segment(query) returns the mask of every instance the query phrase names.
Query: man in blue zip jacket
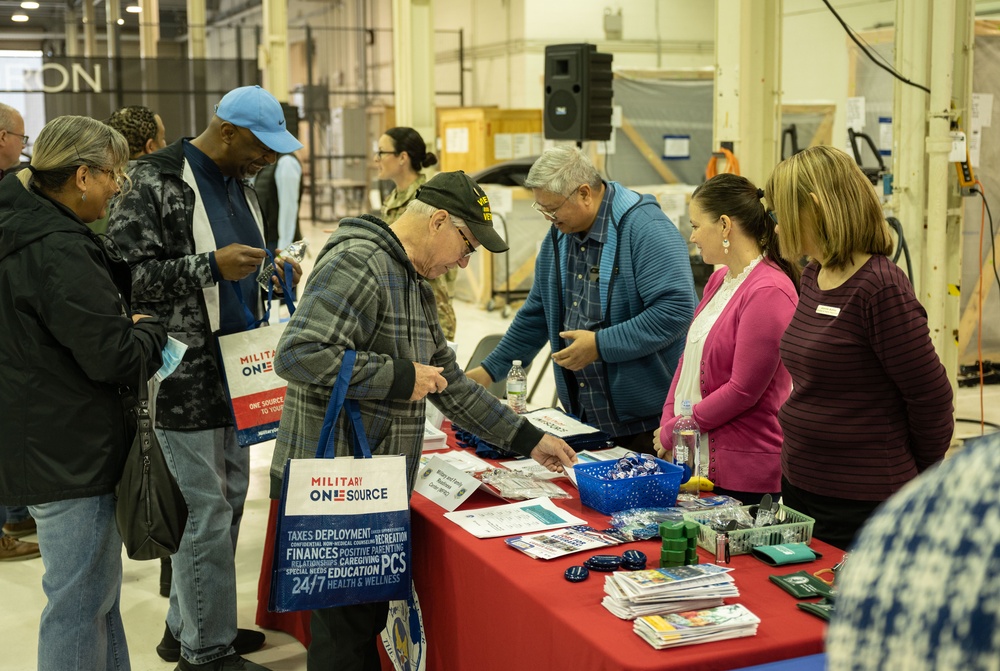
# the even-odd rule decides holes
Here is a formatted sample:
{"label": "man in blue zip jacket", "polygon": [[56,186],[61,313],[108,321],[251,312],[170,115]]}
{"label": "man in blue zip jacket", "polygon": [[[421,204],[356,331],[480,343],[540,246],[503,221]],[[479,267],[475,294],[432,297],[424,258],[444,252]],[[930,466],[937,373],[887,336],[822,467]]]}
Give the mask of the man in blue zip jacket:
{"label": "man in blue zip jacket", "polygon": [[559,146],[544,152],[532,167],[524,185],[533,190],[535,208],[553,227],[543,241],[536,260],[533,286],[503,339],[481,365],[467,374],[482,385],[504,378],[514,359],[531,362],[547,340],[551,346],[557,392],[563,408],[613,437],[619,446],[650,453],[652,438],[697,302],[686,243],[651,195],[641,195],[613,181],[604,181],[587,156],[573,146]]}

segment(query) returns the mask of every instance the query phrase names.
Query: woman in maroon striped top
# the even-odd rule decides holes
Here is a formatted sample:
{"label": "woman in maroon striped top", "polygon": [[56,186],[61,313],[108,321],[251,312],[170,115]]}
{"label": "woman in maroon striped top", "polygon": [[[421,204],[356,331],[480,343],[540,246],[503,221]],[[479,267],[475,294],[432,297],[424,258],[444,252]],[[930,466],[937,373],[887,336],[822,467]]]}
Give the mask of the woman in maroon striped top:
{"label": "woman in maroon striped top", "polygon": [[871,184],[848,154],[830,147],[817,145],[778,164],[764,189],[777,228],[782,256],[791,260],[807,256],[811,260],[802,273],[798,308],[780,344],[781,359],[792,377],[793,391],[778,415],[784,436],[782,451],[782,491],[784,504],[816,519],[813,535],[844,550],[876,507],[911,479],[943,458],[953,435],[952,387],[930,339],[926,314],[905,274],[886,255],[892,251],[892,242],[879,200]]}

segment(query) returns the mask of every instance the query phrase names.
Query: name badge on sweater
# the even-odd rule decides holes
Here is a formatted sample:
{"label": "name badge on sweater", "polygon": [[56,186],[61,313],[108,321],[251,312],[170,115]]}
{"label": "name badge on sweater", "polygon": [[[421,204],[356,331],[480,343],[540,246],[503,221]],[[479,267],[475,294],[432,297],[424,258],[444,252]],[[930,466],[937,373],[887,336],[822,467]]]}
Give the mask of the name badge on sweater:
{"label": "name badge on sweater", "polygon": [[823,305],[818,305],[816,309],[816,313],[833,317],[839,316],[841,309],[836,307]]}

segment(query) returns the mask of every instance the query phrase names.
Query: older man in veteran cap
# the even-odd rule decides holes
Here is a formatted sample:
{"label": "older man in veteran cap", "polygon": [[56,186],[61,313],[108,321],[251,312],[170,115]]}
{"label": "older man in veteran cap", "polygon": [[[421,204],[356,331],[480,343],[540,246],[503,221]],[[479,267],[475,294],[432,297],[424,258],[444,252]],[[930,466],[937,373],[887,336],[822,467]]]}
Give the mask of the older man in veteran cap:
{"label": "older man in veteran cap", "polygon": [[[170,334],[189,346],[180,367],[162,383],[157,402],[156,434],[189,507],[189,517],[179,552],[172,557],[173,575],[166,630],[156,652],[166,661],[178,661],[177,670],[258,671],[264,668],[240,657],[264,645],[262,632],[237,628],[235,549],[249,481],[249,452],[238,445],[216,353],[218,335],[246,331],[262,313],[262,295],[254,275],[265,257],[262,223],[256,196],[244,181],[280,155],[303,147],[287,130],[280,102],[257,85],[233,89],[222,98],[207,128],[196,138],[183,138],[156,153],[141,157],[130,170],[132,186],[110,217],[109,234],[119,245],[133,272],[133,307],[167,322]],[[293,262],[296,282],[301,270]]]}
{"label": "older man in veteran cap", "polygon": [[[359,400],[366,433],[373,454],[405,454],[410,488],[419,465],[427,401],[487,441],[532,457],[553,471],[576,462],[574,452],[565,442],[543,433],[463,374],[438,324],[433,293],[427,281],[457,266],[464,268],[480,246],[497,253],[508,248],[494,229],[488,199],[480,187],[462,172],[438,173],[417,191],[415,199],[391,226],[372,216],[344,219],[322,249],[294,314],[279,343],[274,369],[289,383],[271,469],[272,498],[279,498],[284,466],[288,458],[311,458],[315,454],[330,394],[346,350],[357,351],[347,396]],[[312,640],[308,653],[308,669],[364,670],[380,668],[376,639],[385,626],[388,602],[313,611],[311,623]],[[348,431],[335,431],[337,456],[353,454]]]}

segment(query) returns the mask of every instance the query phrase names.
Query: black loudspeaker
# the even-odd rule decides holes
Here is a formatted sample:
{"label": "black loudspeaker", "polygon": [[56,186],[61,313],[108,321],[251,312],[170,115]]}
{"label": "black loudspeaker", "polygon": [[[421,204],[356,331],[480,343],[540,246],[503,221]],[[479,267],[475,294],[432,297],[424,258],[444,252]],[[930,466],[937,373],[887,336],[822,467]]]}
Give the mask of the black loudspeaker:
{"label": "black loudspeaker", "polygon": [[612,54],[597,53],[595,45],[583,44],[549,45],[545,50],[544,135],[546,139],[583,141],[588,140],[606,141],[610,139],[613,95]]}

